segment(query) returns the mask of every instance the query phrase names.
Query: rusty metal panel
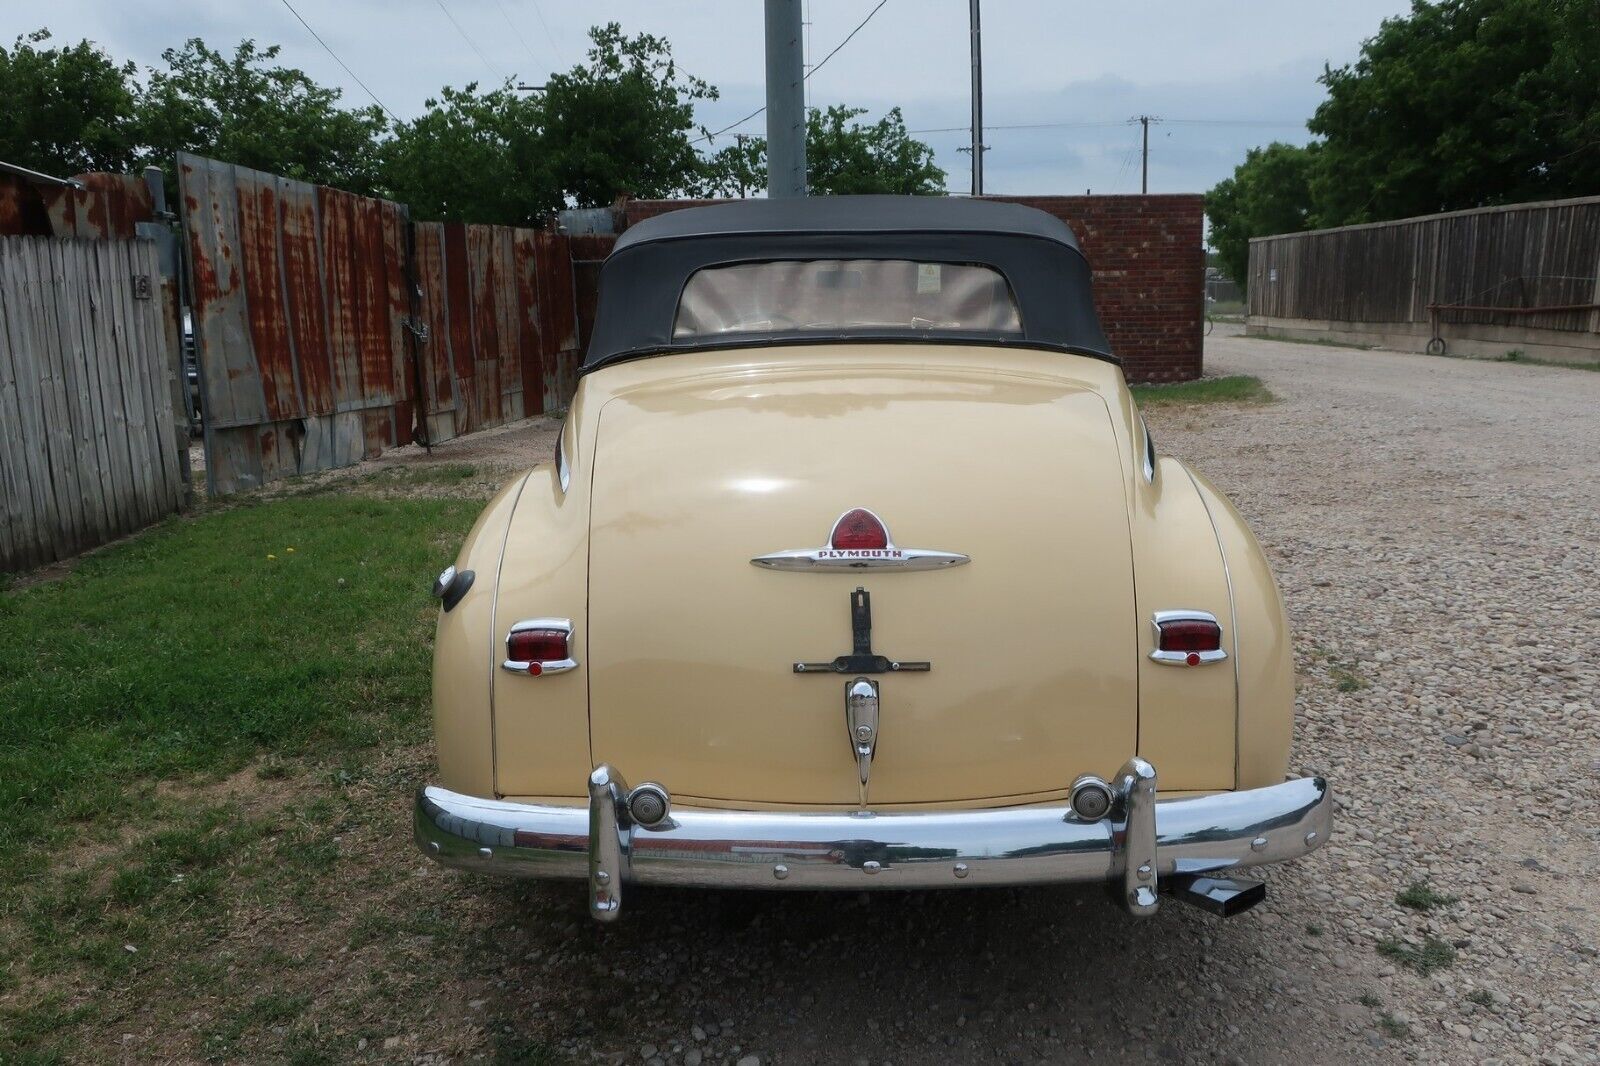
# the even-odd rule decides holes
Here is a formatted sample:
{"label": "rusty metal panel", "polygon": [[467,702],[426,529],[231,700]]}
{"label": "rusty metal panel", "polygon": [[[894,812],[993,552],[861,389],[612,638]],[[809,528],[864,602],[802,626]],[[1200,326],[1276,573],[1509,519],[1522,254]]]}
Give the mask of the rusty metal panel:
{"label": "rusty metal panel", "polygon": [[419,292],[419,315],[426,339],[420,343],[428,441],[437,443],[456,436],[457,385],[454,370],[448,309],[444,230],[440,223],[416,223],[414,227],[414,275]]}
{"label": "rusty metal panel", "polygon": [[[348,464],[411,440],[419,423],[432,443],[567,404],[577,380],[578,324],[570,240],[548,232],[456,223],[412,223],[404,206],[182,154],[179,169],[198,351],[205,388],[208,471],[212,492],[226,493],[286,475]],[[108,207],[103,224],[121,224]]]}
{"label": "rusty metal panel", "polygon": [[539,297],[537,244],[535,231],[517,228],[513,233],[513,270],[515,285],[516,332],[522,390],[523,415],[533,415],[547,410],[544,391],[544,355],[540,333],[541,325]]}
{"label": "rusty metal panel", "polygon": [[459,223],[443,223],[442,228],[445,267],[444,290],[452,372],[455,384],[455,425],[458,435],[482,428],[476,417],[478,409],[473,314],[472,287],[468,258],[467,225]]}
{"label": "rusty metal panel", "polygon": [[471,282],[470,291],[475,360],[474,371],[474,428],[486,428],[500,423],[500,393],[499,376],[500,342],[498,318],[494,302],[494,289],[499,284],[498,265],[493,254],[492,226],[469,225],[465,235]]}
{"label": "rusty metal panel", "polygon": [[180,200],[187,237],[197,351],[204,385],[210,491],[224,493],[265,483],[277,477],[348,464],[411,438],[413,395],[402,323],[408,315],[403,210],[397,205],[184,154],[179,158]]}
{"label": "rusty metal panel", "polygon": [[281,285],[286,306],[289,343],[294,351],[300,389],[301,415],[329,415],[335,411],[327,314],[319,263],[319,242],[315,188],[306,183],[278,177],[276,187],[279,208],[277,240]]}
{"label": "rusty metal panel", "polygon": [[547,411],[567,407],[575,390],[579,360],[577,318],[569,237],[539,231],[534,236],[538,266],[539,298],[544,382],[544,405]]}

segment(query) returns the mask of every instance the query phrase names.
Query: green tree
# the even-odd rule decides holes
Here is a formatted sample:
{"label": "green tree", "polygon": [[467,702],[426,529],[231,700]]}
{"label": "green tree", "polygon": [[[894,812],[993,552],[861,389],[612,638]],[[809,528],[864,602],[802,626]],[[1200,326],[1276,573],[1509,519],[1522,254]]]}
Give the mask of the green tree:
{"label": "green tree", "polygon": [[1317,223],[1336,225],[1486,205],[1600,193],[1600,6],[1595,0],[1414,0],[1409,14],[1384,21],[1353,64],[1326,70],[1321,79],[1329,95],[1307,125],[1325,141],[1312,182]]}
{"label": "green tree", "polygon": [[461,90],[446,87],[437,99],[428,99],[423,115],[395,127],[393,138],[381,147],[384,193],[411,206],[413,218],[494,223],[529,226],[562,205],[562,192],[550,167],[543,130],[543,106],[537,97],[504,86],[486,91],[471,83]]}
{"label": "green tree", "polygon": [[1206,195],[1206,212],[1210,227],[1210,239],[1225,273],[1236,282],[1247,284],[1249,239],[1253,237],[1298,231],[1308,228],[1311,209],[1311,176],[1322,146],[1300,147],[1276,141],[1266,147],[1249,149],[1245,161],[1235,168],[1234,175],[1213,187]]}
{"label": "green tree", "polygon": [[706,166],[691,144],[694,103],[718,98],[716,88],[679,70],[667,41],[649,34],[626,36],[617,22],[590,29],[592,44],[586,62],[565,73],[551,74],[543,95],[543,144],[549,166],[564,196],[580,207],[607,206],[623,194],[646,198],[670,197],[699,190]]}
{"label": "green tree", "polygon": [[[893,108],[875,123],[865,125],[852,121],[867,111],[833,104],[824,111],[812,107],[808,113],[806,146],[808,189],[813,196],[877,193],[915,195],[943,195],[946,173],[934,164],[932,148],[908,135],[900,108]],[[720,195],[736,195],[766,187],[766,139],[753,136],[710,157],[707,168],[707,190]]]}
{"label": "green tree", "polygon": [[375,106],[351,110],[340,107],[341,91],[314,83],[302,70],[275,65],[279,47],[258,48],[252,40],[241,41],[230,58],[192,37],[181,49],[168,49],[161,54],[167,69],[153,69],[138,113],[150,161],[170,171],[175,153],[183,150],[290,177],[364,193],[375,191],[378,180],[378,138],[387,127],[382,111]]}
{"label": "green tree", "polygon": [[60,177],[91,171],[125,172],[133,166],[140,137],[134,119],[137,88],[133,63],[118,64],[87,39],[69,47],[41,47],[52,38],[47,29],[18,37],[10,50],[0,46],[0,159]]}

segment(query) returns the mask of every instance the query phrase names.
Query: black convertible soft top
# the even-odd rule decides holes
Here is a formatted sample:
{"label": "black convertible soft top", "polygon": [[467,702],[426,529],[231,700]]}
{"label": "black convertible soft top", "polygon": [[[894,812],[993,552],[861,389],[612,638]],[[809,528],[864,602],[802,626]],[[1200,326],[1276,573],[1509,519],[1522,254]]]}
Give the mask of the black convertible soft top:
{"label": "black convertible soft top", "polygon": [[[996,344],[1068,351],[1114,361],[1094,311],[1089,268],[1068,225],[1045,212],[1013,203],[965,198],[896,196],[845,196],[746,200],[672,211],[633,225],[620,236],[602,269],[595,325],[584,365],[586,371],[622,359],[709,348],[873,340],[926,343]],[[921,329],[852,329],[741,333],[726,338],[674,338],[673,331],[681,293],[690,276],[707,267],[791,259],[895,259],[989,266],[1004,276],[1020,308],[1021,334],[978,335]]]}

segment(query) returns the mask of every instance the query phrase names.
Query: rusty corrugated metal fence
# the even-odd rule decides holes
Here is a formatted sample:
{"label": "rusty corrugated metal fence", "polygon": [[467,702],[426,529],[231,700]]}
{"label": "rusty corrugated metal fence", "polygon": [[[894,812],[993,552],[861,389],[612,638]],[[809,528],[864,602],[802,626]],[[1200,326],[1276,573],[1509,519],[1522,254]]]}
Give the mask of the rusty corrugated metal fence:
{"label": "rusty corrugated metal fence", "polygon": [[228,493],[289,475],[343,466],[413,440],[419,430],[429,444],[564,405],[575,385],[578,341],[568,238],[546,232],[485,225],[411,223],[405,206],[181,153],[179,181],[191,279],[190,303],[202,381],[209,492]]}

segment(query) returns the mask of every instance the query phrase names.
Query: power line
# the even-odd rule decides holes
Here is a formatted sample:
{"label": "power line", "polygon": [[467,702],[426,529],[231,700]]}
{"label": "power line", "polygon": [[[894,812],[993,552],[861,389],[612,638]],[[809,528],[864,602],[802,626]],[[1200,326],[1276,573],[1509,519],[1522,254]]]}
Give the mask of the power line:
{"label": "power line", "polygon": [[542,65],[543,61],[537,58],[532,51],[526,40],[510,17],[500,0],[494,0],[495,5],[500,12],[503,18],[525,50],[536,65]]}
{"label": "power line", "polygon": [[[985,125],[985,130],[1028,130],[1102,128],[1128,125],[1138,120],[1107,120],[1106,121]],[[1162,119],[1167,124],[1234,126],[1282,127],[1303,125],[1303,121],[1275,121],[1253,120]],[[911,134],[925,134],[955,132],[970,132],[970,126],[961,126],[907,130]]]}
{"label": "power line", "polygon": [[280,0],[284,5],[310,34],[353,80],[368,94],[384,113],[394,122],[399,125],[400,120],[351,69],[317,33],[292,5],[289,0]]}
{"label": "power line", "polygon": [[[819,70],[853,38],[886,4],[889,0],[879,0],[878,4],[869,13],[852,31],[819,62],[811,66],[802,79],[806,81]],[[710,143],[717,137],[761,115],[767,108],[763,105],[740,119],[718,130],[704,135],[691,141],[691,145],[703,141]]]}
{"label": "power line", "polygon": [[544,15],[538,0],[530,0],[533,6],[550,44],[554,62],[560,64],[560,50],[557,46],[554,36]]}
{"label": "power line", "polygon": [[[985,130],[1019,130],[1088,128],[1122,126],[1127,124],[1124,120],[1098,122],[1014,124],[1010,125],[985,125]],[[922,134],[952,132],[970,132],[971,126],[951,127],[909,130],[909,134]]]}
{"label": "power line", "polygon": [[[497,68],[488,59],[484,52],[480,49],[445,5],[444,0],[434,0],[440,9],[466,42],[490,70],[494,74]],[[507,78],[503,71],[498,74],[503,79]]]}
{"label": "power line", "polygon": [[808,78],[819,70],[853,38],[885,5],[889,0],[879,0],[879,2],[872,10],[843,40],[820,61],[812,66],[806,77]]}

